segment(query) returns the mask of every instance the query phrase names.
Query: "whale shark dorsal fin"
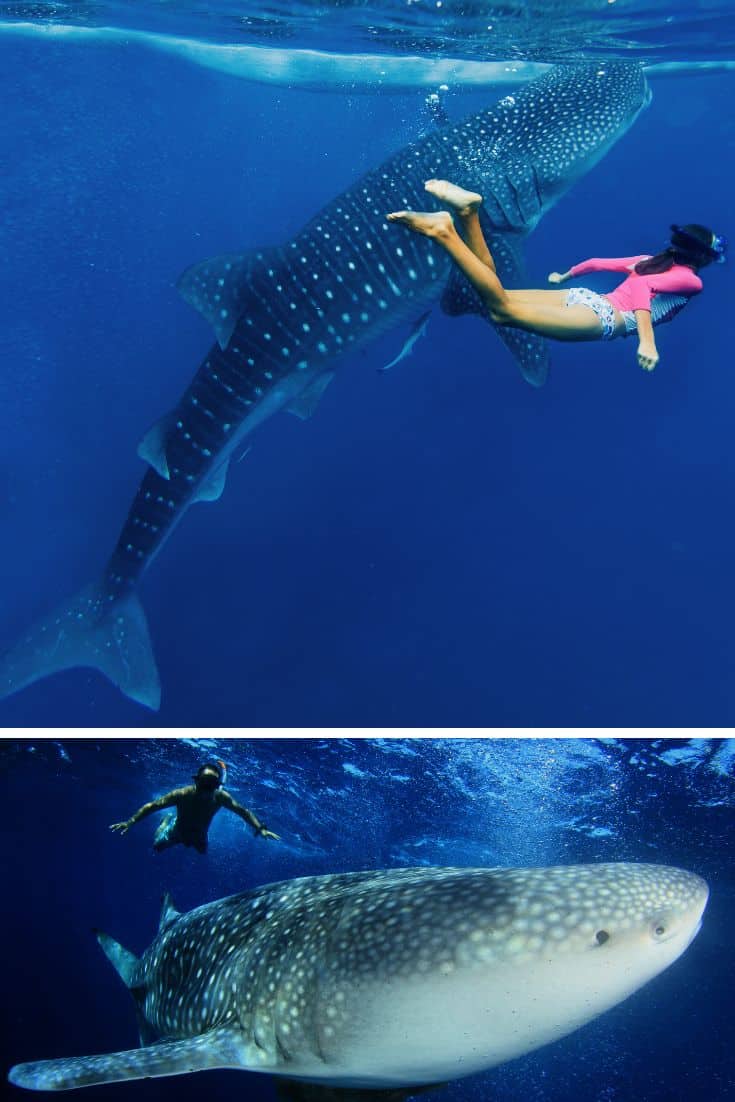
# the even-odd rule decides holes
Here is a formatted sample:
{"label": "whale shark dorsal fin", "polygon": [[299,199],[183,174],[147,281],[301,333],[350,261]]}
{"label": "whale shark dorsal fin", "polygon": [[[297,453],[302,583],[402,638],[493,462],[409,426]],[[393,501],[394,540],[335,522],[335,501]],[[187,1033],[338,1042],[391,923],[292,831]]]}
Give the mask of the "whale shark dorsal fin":
{"label": "whale shark dorsal fin", "polygon": [[334,376],[334,372],[325,372],[319,376],[287,406],[288,411],[303,420],[308,419],[314,412],[324,392]]}
{"label": "whale shark dorsal fin", "polygon": [[95,930],[97,940],[105,954],[125,984],[129,988],[136,985],[139,960],[133,953],[126,949],[113,938],[101,931]]}
{"label": "whale shark dorsal fin", "polygon": [[223,350],[227,347],[246,300],[250,274],[253,263],[267,258],[267,248],[240,253],[224,254],[198,263],[185,270],[177,281],[176,286],[183,299],[199,311],[212,326],[218,342]]}
{"label": "whale shark dorsal fin", "polygon": [[166,929],[179,917],[181,913],[176,907],[170,894],[166,892],[163,897],[162,902],[162,906],[159,923],[159,933]]}
{"label": "whale shark dorsal fin", "polygon": [[169,1076],[216,1068],[243,1068],[241,1037],[236,1031],[222,1027],[204,1034],[177,1041],[155,1043],[143,1048],[92,1056],[31,1062],[17,1065],[10,1070],[8,1078],[14,1085],[36,1090],[68,1090],[86,1086],[144,1078]]}
{"label": "whale shark dorsal fin", "polygon": [[137,450],[138,456],[145,461],[164,479],[170,480],[170,474],[165,449],[165,442],[172,425],[173,418],[172,414],[167,414],[152,425],[139,444]]}
{"label": "whale shark dorsal fin", "polygon": [[331,1086],[280,1077],[275,1077],[276,1094],[279,1102],[403,1102],[407,1099],[423,1093],[442,1089],[447,1084],[443,1083],[413,1086],[404,1088],[370,1089]]}

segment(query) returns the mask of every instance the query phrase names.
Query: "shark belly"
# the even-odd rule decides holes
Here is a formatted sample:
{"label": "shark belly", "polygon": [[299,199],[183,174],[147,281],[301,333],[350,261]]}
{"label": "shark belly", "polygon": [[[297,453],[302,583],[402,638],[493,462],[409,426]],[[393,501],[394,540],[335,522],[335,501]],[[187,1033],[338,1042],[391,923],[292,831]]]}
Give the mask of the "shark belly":
{"label": "shark belly", "polygon": [[[656,973],[619,972],[614,965],[593,960],[588,966],[557,959],[542,961],[534,958],[457,976],[439,966],[433,975],[398,989],[377,984],[362,987],[341,1004],[345,1025],[320,1036],[320,1050],[325,1054],[328,1073],[316,1062],[301,1067],[300,1078],[366,1089],[382,1089],[420,1083],[438,1083],[478,1073],[514,1059],[560,1039],[588,1023],[635,992]],[[326,1024],[335,1020],[324,1016]]]}

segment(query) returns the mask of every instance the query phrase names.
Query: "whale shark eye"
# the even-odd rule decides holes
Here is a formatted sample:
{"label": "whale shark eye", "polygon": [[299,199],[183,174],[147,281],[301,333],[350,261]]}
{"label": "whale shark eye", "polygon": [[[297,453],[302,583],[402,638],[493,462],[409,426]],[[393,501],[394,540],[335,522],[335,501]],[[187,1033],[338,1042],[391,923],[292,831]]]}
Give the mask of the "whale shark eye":
{"label": "whale shark eye", "polygon": [[610,937],[609,933],[605,930],[599,930],[595,935],[596,940],[599,945],[603,945],[608,941]]}
{"label": "whale shark eye", "polygon": [[666,932],[666,927],[662,923],[658,923],[653,929],[654,935],[658,937],[662,937]]}

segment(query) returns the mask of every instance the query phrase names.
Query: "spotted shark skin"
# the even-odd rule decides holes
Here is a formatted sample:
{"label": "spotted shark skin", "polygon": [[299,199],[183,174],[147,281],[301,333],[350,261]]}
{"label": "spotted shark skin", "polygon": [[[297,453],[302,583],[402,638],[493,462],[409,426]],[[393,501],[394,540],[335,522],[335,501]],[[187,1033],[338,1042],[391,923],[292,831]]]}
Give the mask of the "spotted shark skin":
{"label": "spotted shark skin", "polygon": [[[8,1075],[15,1085],[38,1090],[64,1090],[100,1083],[226,1067],[267,1073],[292,1081],[288,1098],[353,1099],[366,1090],[403,1092],[480,1072],[565,1036],[623,1000],[674,962],[697,936],[708,897],[707,883],[691,872],[660,865],[615,863],[544,868],[407,868],[310,877],[278,883],[213,902],[182,915],[166,899],[157,936],[139,960],[104,933],[97,937],[134,997],[147,1044],[141,1049],[103,1055],[19,1064]],[[313,1085],[300,1094],[300,1083]]]}
{"label": "spotted shark skin", "polygon": [[[434,131],[394,155],[329,204],[286,246],[213,258],[187,271],[178,283],[182,294],[212,322],[217,338],[176,408],[146,434],[138,453],[150,463],[103,576],[38,623],[0,658],[0,698],[52,673],[81,665],[98,669],[132,699],[155,710],[160,706],[160,684],[144,613],[135,591],[140,577],[187,508],[195,501],[215,501],[223,491],[229,461],[256,426],[283,408],[305,418],[312,412],[341,358],[402,322],[413,321],[439,297],[448,313],[483,312],[479,299],[456,273],[444,251],[426,237],[406,234],[384,220],[390,210],[432,206],[422,185],[430,177],[448,178],[485,196],[483,216],[501,277],[512,283],[520,278],[519,244],[556,200],[624,134],[651,98],[642,68],[633,62],[556,67],[487,110]],[[532,334],[501,327],[498,331],[529,381],[540,385],[547,371],[545,342]]]}

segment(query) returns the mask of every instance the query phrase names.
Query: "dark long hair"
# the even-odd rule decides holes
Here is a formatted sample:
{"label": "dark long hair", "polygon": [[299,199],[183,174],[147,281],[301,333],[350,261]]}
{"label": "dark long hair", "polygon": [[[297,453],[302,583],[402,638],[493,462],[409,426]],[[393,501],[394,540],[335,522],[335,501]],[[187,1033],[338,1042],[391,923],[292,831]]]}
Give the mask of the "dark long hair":
{"label": "dark long hair", "polygon": [[[712,248],[713,232],[708,228],[698,224],[687,224],[679,229],[672,227],[671,242],[667,249],[645,260],[639,261],[634,268],[635,273],[640,275],[657,274],[667,271],[675,265],[684,265],[696,269],[706,266],[715,259]],[[702,248],[697,248],[697,241],[701,242]]]}

